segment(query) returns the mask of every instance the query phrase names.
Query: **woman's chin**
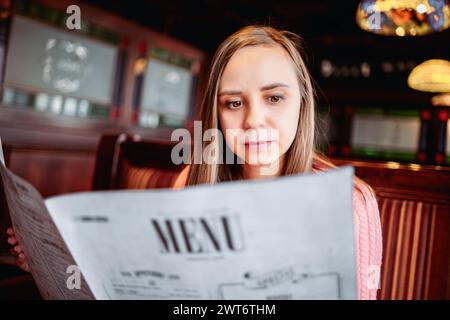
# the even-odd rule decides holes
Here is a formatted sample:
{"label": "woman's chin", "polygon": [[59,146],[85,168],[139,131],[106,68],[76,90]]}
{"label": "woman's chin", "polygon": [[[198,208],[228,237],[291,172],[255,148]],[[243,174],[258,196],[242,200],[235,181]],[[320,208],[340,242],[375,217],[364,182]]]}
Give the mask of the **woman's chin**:
{"label": "woman's chin", "polygon": [[245,157],[245,163],[248,165],[259,167],[272,165],[275,162],[279,159],[279,157],[270,153],[264,152],[257,152],[249,154]]}

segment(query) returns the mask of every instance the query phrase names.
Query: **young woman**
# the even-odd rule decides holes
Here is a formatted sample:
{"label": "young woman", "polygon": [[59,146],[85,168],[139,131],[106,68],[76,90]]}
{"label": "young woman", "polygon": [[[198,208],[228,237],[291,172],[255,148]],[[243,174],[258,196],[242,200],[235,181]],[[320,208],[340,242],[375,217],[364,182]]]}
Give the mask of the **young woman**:
{"label": "young woman", "polygon": [[[200,111],[203,132],[209,129],[216,129],[224,137],[225,143],[221,143],[219,138],[203,141],[203,150],[213,150],[208,160],[189,165],[181,173],[175,183],[175,188],[205,183],[210,184],[226,181],[242,179],[264,179],[309,172],[319,172],[335,167],[315,150],[315,115],[314,92],[311,78],[302,57],[301,39],[296,35],[286,31],[280,31],[270,27],[248,26],[233,34],[221,44],[213,58],[203,101]],[[373,192],[369,186],[359,179],[354,178],[353,211],[357,261],[358,299],[376,299],[377,289],[375,277],[379,274],[382,256],[382,244],[380,220],[377,203]],[[14,246],[12,250],[17,257],[17,262],[24,270],[28,269],[25,257],[14,236],[13,230],[9,230],[9,243]],[[224,153],[231,152],[235,161],[226,164]]]}

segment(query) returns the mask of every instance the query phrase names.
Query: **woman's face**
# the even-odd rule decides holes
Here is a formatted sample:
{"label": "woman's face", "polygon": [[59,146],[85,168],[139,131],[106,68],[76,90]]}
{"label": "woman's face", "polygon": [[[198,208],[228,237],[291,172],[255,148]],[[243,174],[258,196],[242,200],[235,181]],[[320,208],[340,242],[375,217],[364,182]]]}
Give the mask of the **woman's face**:
{"label": "woman's face", "polygon": [[218,102],[219,120],[227,144],[231,151],[244,161],[246,165],[266,165],[281,160],[295,138],[298,123],[300,108],[300,91],[294,65],[288,54],[283,48],[276,46],[248,46],[236,51],[226,66],[219,84]]}

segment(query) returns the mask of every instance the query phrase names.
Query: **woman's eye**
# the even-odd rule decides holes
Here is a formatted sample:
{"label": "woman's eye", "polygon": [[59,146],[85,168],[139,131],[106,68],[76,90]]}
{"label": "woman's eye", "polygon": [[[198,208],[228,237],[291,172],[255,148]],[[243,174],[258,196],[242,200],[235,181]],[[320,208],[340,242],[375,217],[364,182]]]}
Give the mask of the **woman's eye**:
{"label": "woman's eye", "polygon": [[226,103],[227,107],[231,109],[235,109],[241,107],[242,105],[242,101],[238,100],[234,101],[230,101]]}
{"label": "woman's eye", "polygon": [[283,100],[283,97],[281,96],[276,95],[274,96],[269,96],[268,99],[269,103],[273,104],[277,104],[278,103],[282,100]]}

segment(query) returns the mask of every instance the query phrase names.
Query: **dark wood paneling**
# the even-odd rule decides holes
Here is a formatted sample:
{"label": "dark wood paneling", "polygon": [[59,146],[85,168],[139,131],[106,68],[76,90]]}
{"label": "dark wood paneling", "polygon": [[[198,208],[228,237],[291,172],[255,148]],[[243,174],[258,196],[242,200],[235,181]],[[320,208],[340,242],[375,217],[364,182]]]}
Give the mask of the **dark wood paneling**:
{"label": "dark wood paneling", "polygon": [[379,293],[379,299],[450,299],[450,168],[439,166],[431,166],[412,164],[402,164],[391,162],[383,162],[334,159],[335,163],[339,165],[354,165],[356,175],[371,185],[375,192],[379,205],[383,237],[383,260],[381,274],[381,289]]}
{"label": "dark wood paneling", "polygon": [[62,151],[41,150],[29,149],[9,149],[8,167],[15,173],[35,186],[44,198],[50,196],[66,193],[90,190],[94,170],[95,154],[86,152]]}

